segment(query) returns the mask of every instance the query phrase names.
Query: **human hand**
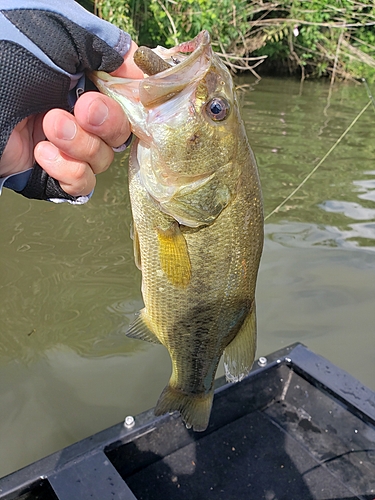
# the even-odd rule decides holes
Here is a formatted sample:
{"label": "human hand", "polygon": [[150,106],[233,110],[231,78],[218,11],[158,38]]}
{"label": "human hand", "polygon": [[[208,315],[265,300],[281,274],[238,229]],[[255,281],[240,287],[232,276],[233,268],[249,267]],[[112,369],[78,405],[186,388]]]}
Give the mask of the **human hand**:
{"label": "human hand", "polygon": [[[80,196],[87,195],[94,189],[96,181],[95,175],[106,170],[112,162],[114,154],[112,148],[121,146],[129,137],[131,132],[129,123],[120,105],[112,99],[96,92],[86,92],[78,100],[74,109],[74,116],[61,109],[52,109],[44,115],[34,115],[25,119],[16,126],[11,135],[0,162],[0,176],[5,176],[31,168],[36,161],[50,176],[57,180],[64,191],[73,196]],[[133,41],[132,46],[124,58],[124,63],[112,74],[129,78],[143,78],[143,73],[133,62],[133,53],[138,47]]]}
{"label": "human hand", "polygon": [[[59,2],[45,0],[37,9],[31,6],[19,9],[17,2],[3,2],[0,15],[0,78],[2,89],[0,96],[0,193],[3,186],[10,188],[29,198],[77,203],[84,203],[89,198],[83,196],[91,191],[95,183],[95,174],[106,169],[113,158],[111,147],[125,141],[130,133],[129,125],[119,105],[96,93],[84,95],[77,102],[77,97],[85,88],[84,78],[85,72],[98,70],[130,78],[142,78],[143,74],[134,64],[132,54],[136,47],[127,33],[88,12],[75,1]],[[93,116],[100,118],[100,107],[102,111],[102,121],[92,121]],[[74,115],[69,114],[74,107]]]}

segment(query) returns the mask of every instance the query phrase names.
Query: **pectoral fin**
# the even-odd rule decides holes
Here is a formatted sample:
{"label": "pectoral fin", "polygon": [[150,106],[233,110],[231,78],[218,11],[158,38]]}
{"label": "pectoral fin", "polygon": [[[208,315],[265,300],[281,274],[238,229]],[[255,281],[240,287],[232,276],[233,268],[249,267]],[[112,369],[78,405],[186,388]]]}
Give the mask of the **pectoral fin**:
{"label": "pectoral fin", "polygon": [[256,345],[256,313],[255,304],[254,302],[252,309],[246,318],[240,330],[236,336],[226,348],[224,352],[224,365],[226,378],[228,382],[237,382],[243,379],[249,372],[252,366],[255,357]]}
{"label": "pectoral fin", "polygon": [[135,320],[130,326],[126,334],[128,337],[137,339],[145,341],[156,344],[161,344],[160,340],[157,337],[153,332],[148,324],[146,310],[142,309],[139,315]]}
{"label": "pectoral fin", "polygon": [[167,230],[164,230],[157,228],[159,247],[159,256],[161,268],[167,277],[169,282],[178,287],[185,287],[189,284],[191,277],[191,265],[186,241],[177,222],[171,225]]}
{"label": "pectoral fin", "polygon": [[141,264],[141,257],[140,246],[137,228],[136,227],[134,221],[132,221],[131,230],[131,237],[133,240],[133,247],[135,263],[138,269],[142,271]]}

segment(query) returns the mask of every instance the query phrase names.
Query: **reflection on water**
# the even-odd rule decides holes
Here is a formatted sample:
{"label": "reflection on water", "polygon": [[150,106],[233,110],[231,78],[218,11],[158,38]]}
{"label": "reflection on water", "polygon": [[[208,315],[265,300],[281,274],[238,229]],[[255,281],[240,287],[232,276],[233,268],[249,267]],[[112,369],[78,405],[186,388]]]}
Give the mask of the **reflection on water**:
{"label": "reflection on water", "polygon": [[[119,421],[127,414],[135,414],[154,405],[170,374],[170,360],[164,348],[126,338],[125,332],[135,313],[141,308],[140,275],[133,262],[125,155],[107,172],[99,177],[96,193],[88,205],[75,207],[31,201],[6,191],[1,197],[0,328],[0,476]],[[257,296],[259,321],[259,356],[296,341],[301,341],[375,389],[374,347],[375,235],[375,114],[370,108],[304,187],[268,222]],[[335,87],[329,100],[329,87],[323,82],[307,82],[302,86],[295,80],[263,79],[243,96],[243,110],[250,141],[258,158],[265,202],[265,214],[270,213],[304,178],[320,160],[364,106],[368,96],[362,86],[342,85]]]}

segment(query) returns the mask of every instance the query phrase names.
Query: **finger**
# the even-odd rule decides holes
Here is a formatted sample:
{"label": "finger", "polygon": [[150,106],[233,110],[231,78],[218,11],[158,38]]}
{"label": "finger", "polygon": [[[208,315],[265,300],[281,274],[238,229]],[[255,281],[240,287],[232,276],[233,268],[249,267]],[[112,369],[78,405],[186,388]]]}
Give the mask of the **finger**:
{"label": "finger", "polygon": [[43,128],[47,139],[55,145],[60,150],[61,154],[90,165],[95,174],[101,173],[107,169],[113,160],[114,154],[112,148],[97,136],[84,130],[77,122],[74,116],[63,110],[55,109],[48,112],[45,116],[43,122]]}
{"label": "finger", "polygon": [[5,177],[14,173],[16,173],[32,166],[32,151],[30,155],[29,146],[30,140],[27,133],[25,139],[23,138],[27,118],[15,127],[15,128],[9,138],[0,161],[0,176]]}
{"label": "finger", "polygon": [[[9,138],[0,161],[0,176],[4,177],[13,174],[17,173],[32,167],[34,162],[33,155],[33,143],[34,131],[38,129],[38,120],[36,116],[31,116],[26,118],[16,125]],[[35,136],[37,135],[35,131]]]}
{"label": "finger", "polygon": [[125,143],[131,134],[131,130],[129,122],[120,104],[114,100],[97,92],[87,92],[80,97],[75,105],[74,114],[79,125],[88,132],[99,137],[111,147],[118,147]]}
{"label": "finger", "polygon": [[38,143],[34,150],[35,160],[48,174],[59,182],[62,189],[67,193],[73,196],[77,196],[88,195],[94,189],[96,182],[95,175],[91,167],[88,163],[67,156],[63,153],[54,145],[47,141],[43,141]]}

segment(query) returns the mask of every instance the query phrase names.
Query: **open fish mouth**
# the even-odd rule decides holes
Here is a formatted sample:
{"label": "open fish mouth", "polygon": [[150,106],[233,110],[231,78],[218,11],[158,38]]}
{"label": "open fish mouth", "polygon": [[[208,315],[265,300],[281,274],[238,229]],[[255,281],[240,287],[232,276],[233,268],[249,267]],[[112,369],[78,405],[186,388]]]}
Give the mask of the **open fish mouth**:
{"label": "open fish mouth", "polygon": [[206,30],[201,32],[191,41],[181,43],[174,47],[169,49],[159,46],[153,49],[145,47],[139,47],[134,55],[134,61],[141,70],[148,76],[152,76],[174,67],[189,58],[189,53],[195,53],[194,57],[198,57],[205,49],[207,47],[211,48],[210,34]]}
{"label": "open fish mouth", "polygon": [[[146,107],[156,106],[170,99],[189,85],[190,86],[201,79],[204,74],[208,70],[213,53],[211,46],[210,35],[208,31],[202,31],[191,41],[182,43],[172,48],[168,49],[159,46],[154,49],[147,49],[144,59],[135,57],[135,62],[140,64],[142,69],[146,74],[144,79],[135,79],[117,78],[101,71],[96,71],[89,73],[89,77],[101,92],[107,94],[111,91],[121,94],[134,103],[141,103]],[[164,62],[165,66],[157,63],[158,59]],[[144,53],[144,48],[140,48],[139,54]]]}

